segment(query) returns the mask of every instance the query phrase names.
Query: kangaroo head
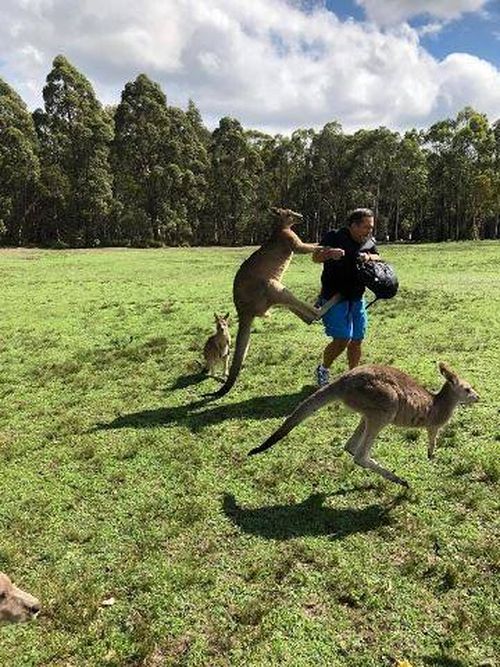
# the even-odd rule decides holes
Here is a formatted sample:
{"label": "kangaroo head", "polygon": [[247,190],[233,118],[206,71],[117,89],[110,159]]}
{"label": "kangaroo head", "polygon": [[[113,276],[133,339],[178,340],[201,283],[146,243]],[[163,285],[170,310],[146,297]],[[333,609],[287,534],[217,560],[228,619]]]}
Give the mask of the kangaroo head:
{"label": "kangaroo head", "polygon": [[18,588],[14,585],[6,574],[0,572],[0,623],[13,622],[20,622],[27,621],[36,616],[40,609],[40,605],[39,601],[28,593]]}
{"label": "kangaroo head", "polygon": [[443,362],[439,362],[438,367],[441,374],[449,384],[457,396],[459,403],[466,404],[470,404],[479,400],[479,395],[474,390],[469,383],[459,377],[448,365]]}
{"label": "kangaroo head", "polygon": [[275,207],[271,207],[271,211],[278,219],[278,225],[284,228],[290,227],[295,224],[299,223],[303,219],[303,215],[290,209],[286,209]]}
{"label": "kangaroo head", "polygon": [[227,333],[229,329],[229,323],[230,315],[228,311],[224,316],[214,313],[215,320],[217,331],[224,332],[222,333]]}

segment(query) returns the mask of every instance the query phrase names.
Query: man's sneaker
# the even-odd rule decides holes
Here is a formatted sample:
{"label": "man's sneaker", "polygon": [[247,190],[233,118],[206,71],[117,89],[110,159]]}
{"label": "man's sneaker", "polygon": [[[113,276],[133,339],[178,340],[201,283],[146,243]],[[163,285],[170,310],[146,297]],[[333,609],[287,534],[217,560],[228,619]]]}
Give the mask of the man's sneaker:
{"label": "man's sneaker", "polygon": [[315,373],[316,377],[316,382],[319,387],[323,387],[329,384],[330,380],[329,369],[320,364],[316,369]]}

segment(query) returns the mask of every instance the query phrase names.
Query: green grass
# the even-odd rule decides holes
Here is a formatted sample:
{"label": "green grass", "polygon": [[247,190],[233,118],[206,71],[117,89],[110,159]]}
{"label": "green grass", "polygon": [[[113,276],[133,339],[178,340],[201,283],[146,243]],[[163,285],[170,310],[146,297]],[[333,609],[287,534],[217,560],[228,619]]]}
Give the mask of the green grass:
{"label": "green grass", "polygon": [[[407,658],[413,666],[464,667],[494,665],[498,653],[499,544],[498,540],[500,311],[499,244],[486,242],[382,248],[396,267],[402,284],[396,299],[373,306],[364,360],[394,364],[419,378],[429,389],[441,386],[434,362],[444,359],[475,386],[483,400],[474,407],[457,411],[439,441],[434,462],[427,462],[425,433],[388,428],[378,440],[376,456],[412,484],[408,493],[355,465],[341,448],[358,419],[337,404],[319,412],[264,456],[248,459],[245,452],[263,440],[310,390],[312,375],[326,341],[320,324],[308,327],[287,312],[275,310],[270,319],[256,321],[246,365],[234,390],[219,402],[201,402],[202,394],[219,386],[214,379],[200,379],[197,365],[205,338],[212,332],[213,311],[226,312],[231,305],[231,276],[249,249],[198,249],[70,251],[0,250],[2,301],[0,325],[0,453],[2,474],[0,568],[43,601],[44,613],[32,624],[0,627],[0,664],[5,666],[174,665],[260,665],[379,667]],[[313,301],[320,270],[306,257],[295,258],[284,282],[299,295]],[[344,358],[336,363],[335,372],[345,369]],[[115,605],[100,605],[113,596]]]}

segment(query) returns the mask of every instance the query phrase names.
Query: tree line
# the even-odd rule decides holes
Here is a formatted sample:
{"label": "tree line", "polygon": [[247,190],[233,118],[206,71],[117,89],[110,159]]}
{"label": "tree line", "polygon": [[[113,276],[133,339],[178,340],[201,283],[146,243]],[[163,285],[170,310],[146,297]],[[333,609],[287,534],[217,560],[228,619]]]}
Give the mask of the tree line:
{"label": "tree line", "polygon": [[191,100],[186,110],[169,105],[159,85],[143,74],[125,85],[118,106],[102,107],[88,79],[62,55],[56,57],[43,89],[44,108],[29,112],[22,98],[0,78],[0,244],[19,246],[31,244],[56,247],[188,245],[235,245],[260,243],[269,234],[269,205],[281,205],[300,211],[304,216],[303,235],[317,241],[327,229],[342,225],[349,210],[358,207],[373,208],[377,221],[377,238],[389,240],[447,240],[498,238],[500,210],[500,120],[490,123],[486,116],[467,106],[453,119],[440,120],[426,130],[411,130],[402,134],[383,127],[346,134],[338,122],[329,122],[319,131],[301,128],[286,136],[245,129],[235,118],[223,117],[214,131],[207,130],[197,107]]}

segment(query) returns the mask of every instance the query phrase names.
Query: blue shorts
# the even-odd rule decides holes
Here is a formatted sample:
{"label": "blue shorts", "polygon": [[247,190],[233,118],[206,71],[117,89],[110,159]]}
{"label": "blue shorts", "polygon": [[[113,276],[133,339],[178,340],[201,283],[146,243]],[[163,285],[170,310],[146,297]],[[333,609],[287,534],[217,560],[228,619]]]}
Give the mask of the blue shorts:
{"label": "blue shorts", "polygon": [[[359,341],[363,340],[365,336],[367,328],[368,320],[364,298],[353,300],[342,300],[329,309],[322,318],[326,335],[332,338]],[[320,298],[319,303],[321,304],[325,303],[326,299]]]}

